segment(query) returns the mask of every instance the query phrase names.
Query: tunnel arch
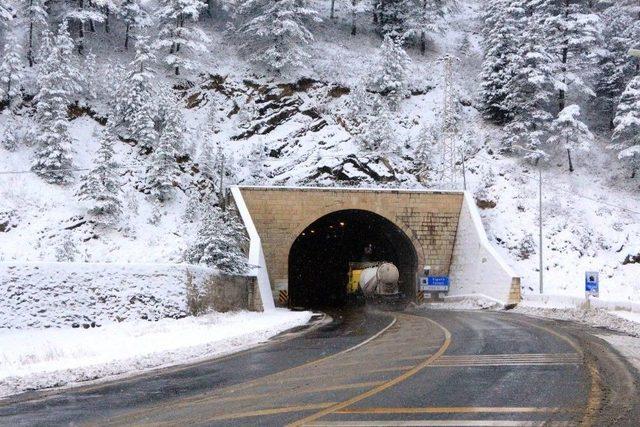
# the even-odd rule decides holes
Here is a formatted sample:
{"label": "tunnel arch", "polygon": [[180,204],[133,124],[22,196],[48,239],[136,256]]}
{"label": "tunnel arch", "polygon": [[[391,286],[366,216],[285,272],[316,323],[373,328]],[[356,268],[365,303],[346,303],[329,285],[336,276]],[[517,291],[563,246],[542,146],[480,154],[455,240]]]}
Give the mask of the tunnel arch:
{"label": "tunnel arch", "polygon": [[400,290],[409,298],[413,298],[415,294],[416,275],[418,270],[419,256],[413,239],[398,224],[375,212],[361,209],[342,209],[326,213],[305,226],[294,237],[288,253],[288,288],[290,305],[295,307],[318,308],[343,304],[346,300],[346,286],[349,261],[362,261],[364,247],[370,242],[374,249],[370,261],[392,261],[400,270]]}

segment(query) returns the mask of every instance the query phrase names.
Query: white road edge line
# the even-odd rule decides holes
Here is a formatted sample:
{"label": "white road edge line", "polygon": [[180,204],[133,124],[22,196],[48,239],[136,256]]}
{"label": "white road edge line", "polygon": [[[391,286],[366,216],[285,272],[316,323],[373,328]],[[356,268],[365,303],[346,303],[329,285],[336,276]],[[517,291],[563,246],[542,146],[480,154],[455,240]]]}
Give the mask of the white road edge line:
{"label": "white road edge line", "polygon": [[384,333],[385,332],[395,324],[397,320],[398,319],[394,316],[393,320],[384,328],[375,334],[364,341],[352,347],[351,347],[333,355],[334,357],[340,355],[342,355],[357,349],[365,345],[374,340]]}

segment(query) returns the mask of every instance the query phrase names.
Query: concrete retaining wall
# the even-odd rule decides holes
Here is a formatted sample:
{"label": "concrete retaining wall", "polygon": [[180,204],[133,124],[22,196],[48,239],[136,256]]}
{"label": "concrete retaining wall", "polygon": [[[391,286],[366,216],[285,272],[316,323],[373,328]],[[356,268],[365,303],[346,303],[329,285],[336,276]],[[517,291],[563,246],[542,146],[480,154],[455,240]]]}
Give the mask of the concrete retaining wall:
{"label": "concrete retaining wall", "polygon": [[450,271],[451,289],[450,296],[470,294],[481,294],[506,304],[517,304],[520,300],[520,280],[494,249],[488,240],[477,209],[470,194],[466,192],[461,209]]}
{"label": "concrete retaining wall", "polygon": [[157,320],[161,318],[178,318],[190,315],[187,303],[187,269],[192,275],[194,284],[202,293],[210,296],[206,306],[217,311],[240,309],[260,310],[261,306],[255,302],[255,277],[220,277],[215,270],[199,266],[166,264],[108,264],[86,263],[0,263],[0,328],[52,327],[71,326],[87,327],[108,322],[135,319]]}

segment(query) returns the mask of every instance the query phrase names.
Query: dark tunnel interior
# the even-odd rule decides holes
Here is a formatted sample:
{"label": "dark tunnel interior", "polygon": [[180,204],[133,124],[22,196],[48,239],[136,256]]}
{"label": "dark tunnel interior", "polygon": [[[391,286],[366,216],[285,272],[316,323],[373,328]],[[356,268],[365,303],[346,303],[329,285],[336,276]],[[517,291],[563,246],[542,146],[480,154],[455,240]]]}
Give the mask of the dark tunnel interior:
{"label": "dark tunnel interior", "polygon": [[[289,252],[289,297],[291,307],[316,308],[323,308],[340,306],[346,304],[349,262],[366,261],[385,261],[394,263],[398,267],[400,274],[399,286],[402,293],[408,297],[413,297],[415,293],[415,276],[417,269],[417,257],[412,242],[400,228],[382,216],[365,210],[342,210],[323,216],[307,227],[294,242]],[[373,250],[370,255],[365,255],[365,247],[371,243]]]}

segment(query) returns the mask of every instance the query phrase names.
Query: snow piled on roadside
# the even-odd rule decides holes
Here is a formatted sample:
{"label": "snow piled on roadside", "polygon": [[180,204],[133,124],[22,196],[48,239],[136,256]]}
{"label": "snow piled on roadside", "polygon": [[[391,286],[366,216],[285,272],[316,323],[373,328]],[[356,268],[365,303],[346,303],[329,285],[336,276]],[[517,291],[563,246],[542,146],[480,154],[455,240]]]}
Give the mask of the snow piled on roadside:
{"label": "snow piled on roadside", "polygon": [[292,312],[282,308],[271,312],[259,313],[253,312],[213,313],[198,317],[189,317],[177,320],[163,319],[156,322],[138,321],[108,324],[100,328],[84,329],[56,329],[0,330],[0,397],[30,390],[69,385],[79,382],[134,373],[154,368],[175,365],[223,355],[249,348],[283,331],[307,323],[311,317],[312,312]]}
{"label": "snow piled on roadside", "polygon": [[520,305],[512,310],[512,312],[535,316],[545,317],[560,320],[574,321],[598,328],[603,328],[623,333],[636,337],[640,337],[640,323],[635,322],[624,318],[609,311],[601,309],[556,308],[533,307],[524,305]]}
{"label": "snow piled on roadside", "polygon": [[453,299],[449,301],[433,303],[426,303],[420,306],[419,309],[453,310],[477,310],[500,309],[504,306],[496,301],[479,296],[477,297],[464,297]]}

